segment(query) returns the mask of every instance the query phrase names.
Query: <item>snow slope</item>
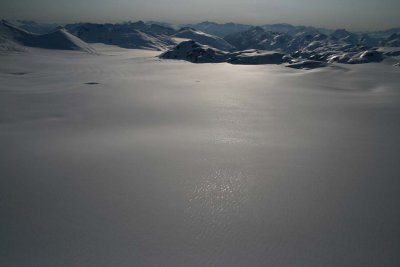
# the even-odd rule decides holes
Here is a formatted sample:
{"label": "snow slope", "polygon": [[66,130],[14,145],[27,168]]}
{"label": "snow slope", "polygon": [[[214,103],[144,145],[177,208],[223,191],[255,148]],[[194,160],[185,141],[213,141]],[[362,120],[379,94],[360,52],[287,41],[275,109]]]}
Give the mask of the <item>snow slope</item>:
{"label": "snow slope", "polygon": [[50,49],[65,50],[77,50],[89,53],[96,53],[94,49],[89,45],[75,36],[71,34],[66,30],[62,28],[56,30],[52,32],[45,34],[34,34],[18,28],[11,24],[3,20],[0,24],[0,34],[4,40],[21,45],[31,47]]}
{"label": "snow slope", "polygon": [[194,41],[200,44],[215,48],[216,49],[224,51],[231,51],[235,49],[234,47],[223,39],[219,37],[210,35],[195,29],[191,28],[182,28],[182,29],[177,32],[177,33],[173,35],[173,37],[189,39]]}
{"label": "snow slope", "polygon": [[164,50],[172,45],[177,44],[167,35],[175,32],[174,30],[166,27],[154,25],[148,25],[142,22],[135,22],[137,23],[120,24],[99,24],[87,23],[67,25],[66,27],[75,35],[87,42],[92,43],[100,43],[116,45],[124,48],[157,50],[159,51]]}
{"label": "snow slope", "polygon": [[304,71],[276,65],[191,64],[182,61],[160,60],[154,57],[158,52],[110,48],[109,52],[95,57],[74,51],[34,49],[32,53],[0,54],[0,237],[0,265],[7,267],[37,266],[44,267],[154,266],[177,267],[193,266],[254,267],[277,266],[291,267],[400,266],[399,243],[400,184],[399,179],[400,123],[400,68],[386,62],[348,65]]}
{"label": "snow slope", "polygon": [[25,52],[27,51],[25,47],[9,39],[8,36],[4,35],[0,31],[0,52],[12,52],[10,51],[17,52]]}

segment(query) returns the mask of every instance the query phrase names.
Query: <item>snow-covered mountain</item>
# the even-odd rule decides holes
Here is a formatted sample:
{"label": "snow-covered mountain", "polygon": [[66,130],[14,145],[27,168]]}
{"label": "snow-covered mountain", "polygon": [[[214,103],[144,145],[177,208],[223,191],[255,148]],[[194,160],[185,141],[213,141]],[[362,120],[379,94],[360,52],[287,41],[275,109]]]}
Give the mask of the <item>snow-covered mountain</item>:
{"label": "snow-covered mountain", "polygon": [[56,30],[61,25],[54,23],[47,23],[37,22],[30,20],[13,20],[9,22],[20,28],[29,32],[39,34],[43,34],[51,32]]}
{"label": "snow-covered mountain", "polygon": [[11,40],[0,32],[0,52],[23,52],[27,51],[25,47]]}
{"label": "snow-covered mountain", "polygon": [[102,43],[115,45],[126,48],[146,49],[153,50],[164,50],[170,46],[176,44],[174,40],[168,36],[176,32],[171,28],[158,25],[148,25],[141,21],[135,23],[113,24],[98,24],[88,23],[72,24],[66,25],[66,28],[81,39],[89,43]]}
{"label": "snow-covered mountain", "polygon": [[163,53],[158,57],[165,59],[172,59],[185,60],[194,63],[218,63],[226,61],[229,57],[229,53],[198,43],[192,40],[184,41],[177,45],[173,48]]}
{"label": "snow-covered mountain", "polygon": [[183,39],[193,40],[198,43],[212,47],[224,51],[230,51],[235,49],[233,46],[220,37],[214,36],[195,29],[186,27],[179,30],[176,30],[160,23],[146,23],[142,21],[134,22],[135,23],[130,22],[119,24],[104,24],[82,23],[66,25],[66,28],[74,34],[83,40],[90,43],[101,43],[117,45],[126,48],[132,48],[156,50],[164,50],[174,45]]}
{"label": "snow-covered mountain", "polygon": [[315,30],[307,30],[291,35],[286,33],[280,32],[267,31],[261,27],[253,27],[245,31],[229,35],[223,38],[228,42],[236,47],[238,50],[249,49],[275,50],[290,53],[306,47],[311,44],[315,46],[319,44],[322,45],[333,42],[354,45],[359,43],[356,35],[354,34],[343,31],[336,31],[333,35],[328,36]]}
{"label": "snow-covered mountain", "polygon": [[188,61],[194,63],[216,63],[227,62],[233,64],[251,65],[268,64],[281,64],[290,60],[282,53],[253,50],[249,50],[237,52],[226,52],[204,45],[198,43],[192,40],[182,42],[168,51],[163,53],[158,57],[165,59],[175,59]]}
{"label": "snow-covered mountain", "polygon": [[365,33],[361,34],[353,33],[343,29],[338,29],[327,35],[314,30],[307,29],[294,35],[283,33],[267,31],[260,27],[253,27],[245,31],[226,36],[225,40],[232,44],[239,50],[255,49],[284,52],[289,56],[295,59],[308,60],[326,62],[337,62],[351,64],[356,64],[381,61],[386,57],[391,55],[381,53],[376,51],[378,46],[400,47],[400,34],[393,34],[385,39],[381,39],[372,37]]}
{"label": "snow-covered mountain", "polygon": [[293,36],[299,33],[313,33],[311,34],[318,32],[324,33],[328,33],[332,32],[328,29],[320,28],[318,29],[314,27],[308,26],[295,26],[290,24],[284,23],[279,23],[277,24],[267,24],[260,26],[262,28],[267,31],[274,32],[284,33]]}
{"label": "snow-covered mountain", "polygon": [[200,44],[215,48],[219,50],[226,51],[231,51],[235,49],[236,48],[223,39],[219,37],[208,34],[195,29],[186,27],[187,28],[183,28],[173,35],[173,37],[188,39],[192,40]]}
{"label": "snow-covered mountain", "polygon": [[393,34],[395,33],[400,34],[400,27],[396,28],[393,28],[381,31],[372,31],[364,32],[362,33],[366,33],[371,36],[375,38],[380,38],[382,39],[387,38]]}
{"label": "snow-covered mountain", "polygon": [[[223,24],[207,21],[195,24],[189,24],[181,25],[181,27],[191,27],[209,34],[221,37],[222,39],[228,35],[233,34],[239,32],[245,31],[255,26],[251,25],[232,23],[225,23]],[[294,35],[300,32],[313,32],[318,31],[326,34],[332,32],[332,30],[321,28],[317,28],[309,26],[295,26],[290,24],[284,23],[278,24],[269,24],[261,25],[260,27],[267,31],[285,33],[290,35]]]}
{"label": "snow-covered mountain", "polygon": [[400,47],[400,33],[393,33],[392,35],[382,41],[382,45],[390,47]]}
{"label": "snow-covered mountain", "polygon": [[[288,63],[288,67],[311,69],[313,68],[324,67],[331,63],[360,64],[374,62],[380,62],[389,57],[400,58],[400,50],[393,49],[388,51],[381,50],[377,48],[368,48],[363,46],[344,43],[342,39],[348,40],[346,36],[340,37],[339,41],[337,37],[332,38],[322,34],[318,34],[314,36],[297,34],[294,38],[288,41],[285,39],[279,43],[279,39],[282,34],[270,35],[261,34],[260,29],[256,28],[246,32],[251,42],[239,43],[241,45],[257,45],[256,48],[234,52],[226,52],[204,45],[191,41],[183,42],[161,55],[160,58],[169,59],[177,59],[189,61],[195,63],[214,63],[227,62],[233,64],[249,64],[253,65],[264,64],[281,64]],[[264,47],[270,48],[272,45],[268,44],[269,41],[276,43],[281,49],[274,51],[259,48]],[[292,53],[288,51],[297,46],[302,48]],[[261,36],[266,39],[257,38]]]}
{"label": "snow-covered mountain", "polygon": [[327,38],[327,36],[316,31],[312,33],[310,31],[300,32],[293,36],[286,33],[278,32],[267,31],[260,27],[253,27],[245,31],[229,35],[224,38],[227,42],[233,45],[239,50],[254,49],[269,50],[287,52],[293,52],[305,46],[314,41],[318,41],[323,40]]}
{"label": "snow-covered mountain", "polygon": [[252,50],[248,50],[236,52],[232,53],[227,61],[227,62],[232,64],[249,65],[272,64],[281,64],[287,62],[291,59],[283,53],[268,51],[261,51],[254,49]]}
{"label": "snow-covered mountain", "polygon": [[274,35],[271,33],[266,31],[260,27],[251,27],[251,28],[245,31],[228,35],[224,39],[229,43],[236,47],[239,50],[255,49],[259,49],[263,47],[263,43],[267,43],[268,41],[273,39]]}
{"label": "snow-covered mountain", "polygon": [[231,23],[226,23],[222,24],[213,22],[206,21],[199,23],[195,24],[191,24],[181,25],[181,27],[188,27],[196,29],[209,34],[217,36],[222,38],[230,34],[231,34],[247,30],[251,27],[250,25]]}
{"label": "snow-covered mountain", "polygon": [[[162,58],[181,59],[193,62],[203,63],[208,62],[228,62],[234,64],[276,64],[289,63],[294,67],[305,68],[334,63],[357,64],[372,62],[379,62],[388,57],[396,57],[396,62],[400,55],[398,50],[383,51],[378,47],[400,47],[400,34],[394,29],[383,31],[381,36],[376,33],[356,33],[341,29],[322,33],[319,29],[313,27],[295,26],[288,24],[275,24],[251,27],[247,25],[230,23],[222,24],[207,22],[195,24],[196,28],[186,27],[177,30],[162,23],[146,23],[142,21],[112,24],[108,23],[104,24],[82,23],[70,24],[46,34],[34,34],[19,28],[3,20],[0,26],[0,51],[23,51],[26,46],[53,49],[78,50],[94,53],[94,50],[85,42],[111,44],[126,48],[143,49],[162,51],[168,51],[159,56]],[[223,38],[210,34],[210,32],[221,31],[217,34],[232,32]],[[204,32],[197,28],[202,28]]]}
{"label": "snow-covered mountain", "polygon": [[0,24],[0,32],[1,40],[7,45],[10,50],[13,50],[12,47],[16,47],[17,49],[22,46],[41,48],[49,49],[66,50],[76,50],[83,51],[89,53],[96,53],[96,51],[89,45],[77,37],[71,34],[64,28],[59,28],[52,32],[45,34],[36,34],[28,32],[13,25],[3,20]]}
{"label": "snow-covered mountain", "polygon": [[[356,35],[359,42],[371,45],[375,45],[378,40],[380,45],[383,39],[389,38],[392,34],[400,34],[400,28],[394,28],[382,31],[358,32],[350,32],[343,29],[335,30],[324,28],[320,28],[309,26],[303,26],[301,25],[297,26],[286,23],[279,23],[275,24],[268,24],[260,25],[258,26],[267,32],[283,33],[292,36],[299,34],[308,34],[313,35],[320,33],[328,36],[333,35],[341,35],[346,34],[338,39],[342,39],[346,37]],[[180,27],[190,27],[206,33],[224,38],[230,35],[246,31],[257,26],[252,25],[229,23],[223,24],[207,21],[195,24],[185,24]],[[368,39],[360,40],[362,36],[368,36]]]}

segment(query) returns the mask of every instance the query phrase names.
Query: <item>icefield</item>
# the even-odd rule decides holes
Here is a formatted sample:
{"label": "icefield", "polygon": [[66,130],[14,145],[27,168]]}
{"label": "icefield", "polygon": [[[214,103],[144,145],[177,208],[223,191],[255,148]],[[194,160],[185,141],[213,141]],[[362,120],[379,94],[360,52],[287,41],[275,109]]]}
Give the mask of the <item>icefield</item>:
{"label": "icefield", "polygon": [[[281,65],[238,65],[225,62],[196,64],[185,61],[159,58],[164,51],[126,49],[111,45],[79,42],[61,30],[63,34],[84,47],[83,51],[28,48],[9,42],[0,56],[0,266],[80,266],[84,267],[113,266],[219,266],[262,266],[311,267],[332,266],[395,267],[400,265],[399,249],[400,197],[400,72],[398,56],[366,64],[342,64],[335,61],[321,68],[313,68],[313,61],[297,62],[291,69]],[[273,54],[249,51],[237,54],[240,60],[275,60]],[[247,55],[255,55],[261,58],[243,58]]]}

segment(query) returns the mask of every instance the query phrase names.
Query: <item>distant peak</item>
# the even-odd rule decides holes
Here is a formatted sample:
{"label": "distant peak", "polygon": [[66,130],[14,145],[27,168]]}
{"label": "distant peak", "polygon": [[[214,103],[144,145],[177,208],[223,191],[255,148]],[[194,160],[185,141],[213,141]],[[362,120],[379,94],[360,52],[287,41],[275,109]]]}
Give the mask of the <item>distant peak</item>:
{"label": "distant peak", "polygon": [[4,19],[3,20],[2,18],[1,23],[5,25],[14,27],[14,25],[10,22]]}
{"label": "distant peak", "polygon": [[351,33],[349,32],[345,29],[336,29],[334,32],[334,34],[345,33]]}
{"label": "distant peak", "polygon": [[264,32],[264,29],[262,27],[258,26],[253,26],[249,28],[249,31],[251,31]]}
{"label": "distant peak", "polygon": [[212,24],[216,24],[218,23],[208,21],[204,21],[198,24],[207,24],[205,25]]}
{"label": "distant peak", "polygon": [[138,25],[145,25],[145,22],[141,20],[140,20],[136,22],[134,22],[131,24]]}
{"label": "distant peak", "polygon": [[179,31],[179,32],[186,31],[197,31],[197,30],[191,27],[182,27]]}

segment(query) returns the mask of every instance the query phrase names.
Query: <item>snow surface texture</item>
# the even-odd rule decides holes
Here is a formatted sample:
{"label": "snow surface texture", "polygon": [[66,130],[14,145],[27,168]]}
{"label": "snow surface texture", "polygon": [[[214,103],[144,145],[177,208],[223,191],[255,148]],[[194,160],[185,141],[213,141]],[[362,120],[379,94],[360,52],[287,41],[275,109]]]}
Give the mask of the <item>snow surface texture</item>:
{"label": "snow surface texture", "polygon": [[399,243],[399,220],[400,82],[399,68],[385,62],[316,69],[307,72],[275,65],[258,66],[221,64],[190,64],[184,61],[158,60],[156,52],[95,45],[98,57],[72,51],[33,49],[31,53],[0,54],[0,159],[1,173],[0,266],[14,267],[31,266],[51,267],[146,266],[210,266],[251,267],[282,266],[289,267],[400,266]]}
{"label": "snow surface texture", "polygon": [[45,34],[34,34],[18,28],[4,20],[0,22],[0,43],[6,43],[5,48],[0,45],[0,49],[5,50],[17,50],[22,51],[18,48],[22,45],[23,46],[41,48],[49,49],[68,50],[78,50],[83,51],[89,53],[96,53],[94,49],[89,45],[75,36],[71,34],[63,28],[58,29],[52,32]]}

